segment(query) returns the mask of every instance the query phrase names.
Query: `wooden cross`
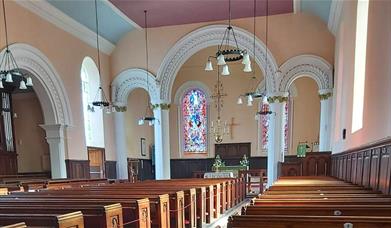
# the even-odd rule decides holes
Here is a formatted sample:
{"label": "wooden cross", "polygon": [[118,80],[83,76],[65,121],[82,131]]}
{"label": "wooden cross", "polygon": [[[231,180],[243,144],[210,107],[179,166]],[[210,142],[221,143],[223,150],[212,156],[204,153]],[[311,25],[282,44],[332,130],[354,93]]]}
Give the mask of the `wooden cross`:
{"label": "wooden cross", "polygon": [[233,127],[240,125],[234,122],[234,120],[236,118],[233,117],[232,116],[231,121],[229,124],[228,122],[229,128],[230,139],[233,140]]}

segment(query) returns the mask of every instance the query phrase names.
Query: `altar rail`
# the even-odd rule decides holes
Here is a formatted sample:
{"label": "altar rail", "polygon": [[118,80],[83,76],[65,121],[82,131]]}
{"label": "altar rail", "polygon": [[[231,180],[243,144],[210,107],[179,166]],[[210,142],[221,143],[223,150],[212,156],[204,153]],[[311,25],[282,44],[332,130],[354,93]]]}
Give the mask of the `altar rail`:
{"label": "altar rail", "polygon": [[384,140],[347,151],[345,152],[332,155],[332,176],[336,177],[343,180],[366,187],[370,187],[374,190],[378,190],[385,194],[391,195],[391,139],[384,139]]}

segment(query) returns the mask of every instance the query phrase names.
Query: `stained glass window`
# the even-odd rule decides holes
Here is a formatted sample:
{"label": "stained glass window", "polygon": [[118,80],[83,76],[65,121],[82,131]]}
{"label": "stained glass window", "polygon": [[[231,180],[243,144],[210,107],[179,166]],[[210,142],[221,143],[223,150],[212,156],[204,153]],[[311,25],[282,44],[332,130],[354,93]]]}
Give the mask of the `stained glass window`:
{"label": "stained glass window", "polygon": [[285,105],[285,117],[284,134],[284,149],[286,155],[288,152],[288,145],[289,129],[289,102],[286,102]]}
{"label": "stained glass window", "polygon": [[206,94],[202,90],[198,89],[189,89],[184,95],[182,99],[182,108],[183,128],[182,126],[183,134],[183,140],[184,152],[194,152],[194,153],[207,151],[207,101]]}

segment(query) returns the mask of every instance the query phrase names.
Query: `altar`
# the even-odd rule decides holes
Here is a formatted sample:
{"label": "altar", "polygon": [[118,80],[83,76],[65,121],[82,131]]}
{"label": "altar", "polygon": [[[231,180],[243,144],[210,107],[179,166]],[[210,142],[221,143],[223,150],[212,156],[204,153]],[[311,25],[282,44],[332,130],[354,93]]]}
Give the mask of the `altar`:
{"label": "altar", "polygon": [[219,155],[217,155],[215,159],[214,163],[212,167],[212,172],[208,172],[204,173],[204,178],[234,178],[239,177],[239,171],[246,170],[250,169],[249,168],[249,162],[246,155],[244,156],[239,165],[231,166],[226,166],[224,162],[221,159]]}

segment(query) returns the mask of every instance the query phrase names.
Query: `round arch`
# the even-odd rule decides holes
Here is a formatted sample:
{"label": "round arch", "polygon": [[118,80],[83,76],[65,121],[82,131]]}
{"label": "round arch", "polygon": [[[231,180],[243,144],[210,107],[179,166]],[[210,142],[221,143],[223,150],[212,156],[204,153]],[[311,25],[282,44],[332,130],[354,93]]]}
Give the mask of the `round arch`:
{"label": "round arch", "polygon": [[278,87],[280,92],[289,92],[289,89],[294,80],[304,76],[312,78],[317,83],[319,90],[327,90],[333,88],[333,80],[332,76],[333,70],[332,65],[322,58],[314,55],[299,55],[291,58],[283,64],[280,68],[281,75],[280,82]]}
{"label": "round arch", "polygon": [[[73,125],[73,119],[68,96],[61,79],[58,73],[47,57],[38,49],[30,45],[22,43],[16,43],[9,46],[19,67],[31,73],[34,85],[34,90],[38,98],[41,105],[44,117],[44,124],[40,125],[46,132],[46,139],[49,144],[52,178],[67,178],[65,162],[65,131],[67,127]],[[2,49],[2,54],[6,50]]]}
{"label": "round arch", "polygon": [[[160,83],[160,98],[164,101],[168,102],[171,101],[173,83],[180,68],[185,62],[186,60],[199,51],[207,47],[219,45],[224,35],[227,25],[209,25],[195,30],[189,33],[182,38],[172,47],[164,58],[158,70],[157,76]],[[271,52],[266,47],[262,41],[256,38],[256,52],[255,61],[260,67],[264,75],[270,76],[267,80],[268,88],[271,88],[270,92],[276,91],[276,79],[275,72],[277,72],[278,66]],[[254,57],[253,46],[253,34],[245,30],[238,27],[234,27],[237,41],[240,48],[246,49],[250,56]],[[268,56],[267,63],[266,60],[266,51]],[[265,73],[265,69],[268,69],[267,74]]]}
{"label": "round arch", "polygon": [[[121,107],[126,107],[129,94],[136,88],[142,88],[149,92],[150,99],[152,104],[158,104],[160,99],[159,98],[159,91],[156,84],[155,76],[151,73],[143,69],[137,68],[131,68],[133,69],[128,69],[122,72],[113,80],[112,85],[112,94],[114,105]],[[147,81],[146,74],[148,74],[148,83]]]}

